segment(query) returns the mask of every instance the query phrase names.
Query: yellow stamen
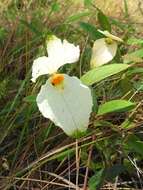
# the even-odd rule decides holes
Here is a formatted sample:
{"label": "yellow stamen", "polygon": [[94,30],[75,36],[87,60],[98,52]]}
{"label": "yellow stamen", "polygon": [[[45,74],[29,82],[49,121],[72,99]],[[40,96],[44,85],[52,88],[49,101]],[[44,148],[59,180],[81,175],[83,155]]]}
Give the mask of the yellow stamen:
{"label": "yellow stamen", "polygon": [[110,38],[106,38],[105,41],[108,45],[109,45],[113,44],[114,40]]}
{"label": "yellow stamen", "polygon": [[64,75],[62,74],[53,74],[51,78],[51,84],[54,86],[60,85],[63,81],[64,79]]}

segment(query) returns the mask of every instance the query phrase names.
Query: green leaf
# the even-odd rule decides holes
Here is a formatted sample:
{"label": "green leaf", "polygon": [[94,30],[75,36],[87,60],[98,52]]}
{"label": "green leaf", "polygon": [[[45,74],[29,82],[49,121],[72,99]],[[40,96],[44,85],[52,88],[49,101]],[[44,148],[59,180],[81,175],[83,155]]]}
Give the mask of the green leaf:
{"label": "green leaf", "polygon": [[133,62],[142,62],[143,60],[142,61],[143,55],[143,48],[138,50],[137,50],[133,52],[129,53],[125,55],[124,56],[124,63]]}
{"label": "green leaf", "polygon": [[110,168],[106,169],[106,180],[109,181],[114,181],[112,180],[116,178],[116,176],[117,176],[125,171],[125,170],[124,166],[119,164],[116,164],[114,165]]}
{"label": "green leaf", "polygon": [[95,89],[91,89],[92,97],[93,101],[93,105],[92,110],[93,112],[97,113],[98,109],[97,97],[96,94]]}
{"label": "green leaf", "polygon": [[86,17],[92,14],[90,13],[92,12],[86,11],[85,12],[81,12],[73,15],[69,17],[64,21],[67,23],[71,23],[79,20],[84,17]]}
{"label": "green leaf", "polygon": [[98,13],[97,17],[98,15],[98,20],[100,25],[102,29],[102,30],[106,30],[110,32],[111,32],[111,25],[108,18],[102,11],[98,9]]}
{"label": "green leaf", "polygon": [[127,26],[126,24],[121,22],[121,21],[111,18],[110,17],[110,21],[111,25],[114,25],[124,31],[124,30],[128,28],[128,24]]}
{"label": "green leaf", "polygon": [[132,67],[127,73],[128,76],[135,74],[139,73],[137,74],[143,74],[143,68],[139,67]]}
{"label": "green leaf", "polygon": [[96,172],[96,174],[92,176],[89,180],[88,186],[89,184],[89,190],[95,190],[99,188],[102,184],[104,180],[104,169],[99,170],[101,171]]}
{"label": "green leaf", "polygon": [[0,26],[0,42],[4,40],[6,36],[7,32],[5,28]]}
{"label": "green leaf", "polygon": [[128,45],[140,45],[141,44],[142,46],[143,42],[143,39],[131,38],[129,38],[127,42]]}
{"label": "green leaf", "polygon": [[118,73],[125,70],[130,66],[126,64],[111,64],[109,65],[104,65],[100,67],[95,68],[89,71],[81,77],[81,81],[85,84],[87,85],[91,85],[104,79],[108,77]]}
{"label": "green leaf", "polygon": [[125,112],[130,110],[134,108],[135,107],[135,103],[131,102],[132,101],[120,100],[111,100],[113,101],[106,102],[106,103],[99,106],[98,113],[96,114],[101,115],[108,113],[115,112]]}
{"label": "green leaf", "polygon": [[132,55],[133,57],[133,55],[137,57],[143,58],[143,48],[138,50],[137,50],[129,54]]}
{"label": "green leaf", "polygon": [[94,0],[84,0],[84,6],[88,6],[87,7],[92,5],[92,1]]}
{"label": "green leaf", "polygon": [[68,149],[62,152],[57,155],[57,159],[58,161],[62,161],[67,157],[69,156],[70,157],[74,155],[74,150],[72,149]]}
{"label": "green leaf", "polygon": [[56,2],[52,4],[51,8],[53,12],[57,12],[60,11],[60,7],[61,8],[59,3]]}
{"label": "green leaf", "polygon": [[130,119],[127,118],[121,125],[121,128],[128,129],[136,127],[135,126],[135,123],[131,120],[133,119],[128,118]]}
{"label": "green leaf", "polygon": [[124,0],[124,5],[125,13],[124,13],[126,18],[130,17],[129,16],[128,8],[128,4],[127,0]]}
{"label": "green leaf", "polygon": [[141,81],[134,82],[134,85],[133,85],[136,90],[139,91],[143,91],[143,80]]}
{"label": "green leaf", "polygon": [[43,35],[42,34],[40,30],[38,29],[40,28],[35,28],[37,27],[33,24],[35,23],[29,23],[25,20],[20,19],[20,22],[28,28],[34,33],[39,36]]}
{"label": "green leaf", "polygon": [[129,146],[127,147],[133,152],[139,153],[142,157],[143,155],[143,141],[142,141],[135,135],[130,135],[128,138],[128,139],[125,146]]}
{"label": "green leaf", "polygon": [[30,96],[26,96],[23,100],[26,102],[31,103],[36,102],[36,95],[28,95]]}
{"label": "green leaf", "polygon": [[133,88],[133,85],[130,79],[130,77],[129,79],[126,75],[125,77],[121,79],[118,85],[120,86],[120,90],[121,89],[123,94],[124,94],[128,93],[129,96],[130,94],[129,98],[131,95],[132,93],[129,94],[129,91],[132,92]]}
{"label": "green leaf", "polygon": [[95,26],[88,23],[82,22],[80,22],[80,27],[86,32],[90,35],[91,39],[96,40],[102,38],[104,38],[104,35],[99,32]]}

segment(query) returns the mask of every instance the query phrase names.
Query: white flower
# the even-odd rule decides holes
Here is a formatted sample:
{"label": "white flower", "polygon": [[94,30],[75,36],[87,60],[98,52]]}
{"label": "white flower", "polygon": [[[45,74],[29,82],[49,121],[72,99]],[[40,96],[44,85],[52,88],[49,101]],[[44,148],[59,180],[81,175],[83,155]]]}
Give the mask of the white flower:
{"label": "white flower", "polygon": [[42,87],[36,99],[37,104],[40,111],[44,117],[49,119],[55,123],[55,125],[60,126],[67,135],[72,136],[77,138],[79,134],[85,132],[88,126],[89,119],[92,108],[92,98],[90,89],[86,86],[82,84],[80,80],[76,77],[71,77],[65,74],[60,74],[56,73],[57,69],[61,66],[67,63],[71,63],[76,62],[79,58],[79,52],[80,54],[79,46],[76,47],[65,40],[64,40],[62,44],[61,40],[54,36],[52,40],[47,45],[48,57],[43,56],[35,60],[33,64],[32,71],[32,81],[35,82],[37,77],[44,74],[52,74],[47,81]]}
{"label": "white flower", "polygon": [[80,52],[79,46],[75,46],[65,40],[63,40],[63,42],[58,38],[56,36],[52,36],[47,45],[47,47],[48,57],[45,56],[37,58],[34,62],[32,68],[32,81],[35,82],[38,77],[45,74],[52,74],[56,72],[59,68],[67,63],[73,63],[79,60]]}
{"label": "white flower", "polygon": [[85,132],[88,126],[89,118],[91,112],[92,106],[92,101],[91,92],[89,88],[81,83],[81,81],[76,77],[71,77],[65,74],[58,74],[60,75],[58,76],[63,75],[64,80],[63,83],[64,83],[62,88],[57,88],[51,83],[51,79],[49,78],[45,85],[43,85],[37,97],[37,104],[39,108],[40,111],[44,117],[48,118],[53,121],[56,125],[63,129],[66,134],[70,136],[74,136],[77,137],[79,133]]}
{"label": "white flower", "polygon": [[104,35],[105,35],[105,38],[102,38],[95,41],[93,46],[91,59],[90,64],[92,68],[95,67],[97,67],[107,63],[112,60],[115,56],[117,51],[117,41],[119,42],[123,42],[123,40],[118,37],[115,36],[111,34],[107,31],[105,31],[97,30],[100,32]]}

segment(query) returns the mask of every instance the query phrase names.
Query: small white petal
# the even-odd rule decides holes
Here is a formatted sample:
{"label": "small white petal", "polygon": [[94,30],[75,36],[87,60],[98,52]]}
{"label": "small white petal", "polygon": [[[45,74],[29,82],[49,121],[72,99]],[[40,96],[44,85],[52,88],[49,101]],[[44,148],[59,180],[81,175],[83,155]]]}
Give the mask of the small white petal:
{"label": "small white petal", "polygon": [[75,46],[65,40],[63,42],[58,38],[56,36],[52,36],[47,45],[48,57],[44,56],[39,58],[35,60],[34,61],[32,68],[32,81],[35,82],[38,77],[45,74],[52,74],[56,72],[57,72],[58,68],[67,63],[73,63],[79,60],[80,52],[79,46]]}
{"label": "small white petal", "polygon": [[106,38],[102,38],[100,39],[99,39],[95,41],[93,46],[91,59],[90,64],[92,68],[95,67],[97,67],[107,63],[113,59],[116,54],[117,48],[117,44],[114,40],[111,44],[109,44],[106,42]]}
{"label": "small white petal", "polygon": [[64,54],[64,59],[65,63],[73,63],[78,61],[79,60],[80,52],[79,46],[75,46],[75,45],[70,43],[66,40],[63,40],[63,44]]}
{"label": "small white petal", "polygon": [[47,44],[47,46],[48,56],[52,58],[55,65],[55,69],[56,67],[57,71],[59,67],[68,63],[73,63],[78,61],[80,55],[80,51],[79,46],[75,46],[74,44],[70,43],[69,42],[65,40],[61,41],[62,40],[56,37],[57,36],[52,36],[52,37]]}
{"label": "small white petal", "polygon": [[44,56],[42,57],[40,57],[35,60],[34,60],[32,68],[32,82],[36,82],[36,79],[40,76],[46,74],[51,74],[57,71],[55,67],[54,66],[53,60],[48,57]]}
{"label": "small white petal", "polygon": [[112,39],[113,40],[121,42],[122,42],[124,41],[120,38],[114,35],[113,35],[107,31],[98,30],[98,31],[107,37]]}
{"label": "small white petal", "polygon": [[46,83],[46,84],[42,86],[36,100],[40,111],[44,117],[48,118],[53,121],[56,125],[63,129],[66,134],[70,136],[75,136],[79,133],[85,132],[88,126],[89,119],[92,108],[92,101],[91,92],[89,88],[87,86],[83,85],[79,79],[75,77],[71,77],[65,74],[64,75],[64,88],[59,88],[52,86],[50,78]]}
{"label": "small white petal", "polygon": [[47,48],[48,56],[51,57],[55,58],[56,59],[57,57],[57,61],[59,57],[62,58],[63,58],[63,45],[61,39],[60,39],[53,35],[54,36],[51,36],[47,44]]}

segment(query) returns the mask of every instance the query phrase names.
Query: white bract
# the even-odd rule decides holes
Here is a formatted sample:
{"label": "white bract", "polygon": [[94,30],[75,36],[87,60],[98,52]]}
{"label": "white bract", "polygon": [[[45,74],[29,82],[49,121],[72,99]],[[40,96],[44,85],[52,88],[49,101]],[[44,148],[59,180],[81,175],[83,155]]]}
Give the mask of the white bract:
{"label": "white bract", "polygon": [[107,31],[105,31],[97,30],[104,35],[105,35],[105,38],[102,38],[95,41],[92,49],[92,54],[90,64],[92,68],[100,66],[107,63],[112,60],[115,56],[117,51],[117,46],[118,46],[117,42],[123,42],[123,40],[118,37],[115,36],[111,34]]}
{"label": "white bract", "polygon": [[53,121],[56,125],[63,129],[67,135],[76,137],[87,130],[90,115],[92,108],[92,98],[90,89],[86,86],[82,84],[80,80],[76,77],[72,77],[65,74],[58,74],[56,73],[59,67],[67,63],[73,63],[79,60],[80,53],[79,46],[75,46],[65,40],[62,41],[55,36],[54,35],[47,45],[48,57],[45,56],[37,58],[34,62],[32,68],[32,81],[35,82],[38,77],[45,74],[50,74],[50,76],[46,83],[42,86],[40,91],[36,99],[37,104],[40,111],[44,117],[49,119]]}
{"label": "white bract", "polygon": [[43,85],[37,97],[37,103],[40,111],[43,115],[44,117],[48,118],[53,121],[56,125],[62,128],[67,135],[77,137],[79,133],[85,132],[88,126],[89,118],[91,112],[92,106],[92,101],[90,89],[86,86],[82,84],[80,80],[76,77],[71,77],[65,74],[63,74],[64,80],[63,88],[58,88],[58,89],[52,85],[50,79],[47,81],[45,85]]}
{"label": "white bract", "polygon": [[40,57],[35,60],[34,61],[32,69],[32,81],[35,82],[38,77],[45,74],[52,74],[56,72],[61,66],[66,64],[67,63],[73,63],[79,60],[80,51],[79,46],[75,46],[65,40],[63,40],[63,42],[58,38],[56,36],[52,36],[47,45],[48,58],[47,56]]}

